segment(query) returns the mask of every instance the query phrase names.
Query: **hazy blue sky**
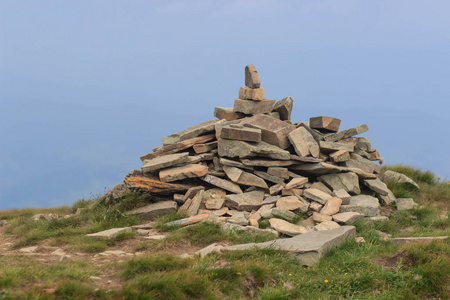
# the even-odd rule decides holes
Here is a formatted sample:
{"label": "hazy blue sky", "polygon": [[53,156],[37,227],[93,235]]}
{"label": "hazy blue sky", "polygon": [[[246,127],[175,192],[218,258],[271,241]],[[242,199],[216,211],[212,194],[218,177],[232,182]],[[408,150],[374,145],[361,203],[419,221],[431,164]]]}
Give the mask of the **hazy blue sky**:
{"label": "hazy blue sky", "polygon": [[240,86],[244,86],[244,68],[248,63],[256,66],[267,98],[278,100],[289,95],[294,99],[293,121],[301,121],[320,114],[342,118],[341,129],[367,123],[370,129],[366,134],[388,164],[402,163],[433,171],[446,179],[450,178],[449,148],[450,70],[450,1],[293,0],[167,1],[38,1],[2,0],[0,4],[0,209],[71,204],[78,199],[95,195],[121,182],[129,170],[141,168],[139,157],[162,143],[160,138],[212,118],[215,105],[232,107]]}

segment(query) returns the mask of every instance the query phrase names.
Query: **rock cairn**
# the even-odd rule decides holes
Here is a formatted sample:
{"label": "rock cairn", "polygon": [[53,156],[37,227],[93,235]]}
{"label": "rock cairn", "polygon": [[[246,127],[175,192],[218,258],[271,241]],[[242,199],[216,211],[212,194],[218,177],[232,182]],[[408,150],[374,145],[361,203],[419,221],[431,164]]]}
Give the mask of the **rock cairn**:
{"label": "rock cairn", "polygon": [[[154,148],[152,153],[141,156],[143,164],[141,170],[133,170],[124,178],[124,184],[117,185],[102,198],[108,201],[113,201],[134,190],[148,193],[153,203],[126,213],[144,216],[150,219],[157,214],[175,211],[185,212],[191,218],[175,221],[179,225],[187,225],[210,218],[214,218],[225,223],[257,228],[262,219],[267,219],[272,229],[284,234],[293,236],[313,230],[325,230],[338,227],[343,224],[352,224],[356,219],[367,218],[375,221],[387,218],[379,215],[380,204],[389,204],[396,199],[383,181],[384,176],[379,165],[372,162],[381,160],[379,153],[372,147],[368,137],[354,137],[369,130],[366,124],[339,131],[341,121],[336,118],[324,116],[313,117],[307,122],[292,123],[291,116],[294,101],[289,96],[277,102],[266,98],[254,65],[247,65],[245,69],[245,87],[239,88],[239,98],[234,100],[234,108],[216,107],[213,114],[216,118],[191,127],[163,138],[162,146]],[[297,218],[301,213],[308,218]]]}

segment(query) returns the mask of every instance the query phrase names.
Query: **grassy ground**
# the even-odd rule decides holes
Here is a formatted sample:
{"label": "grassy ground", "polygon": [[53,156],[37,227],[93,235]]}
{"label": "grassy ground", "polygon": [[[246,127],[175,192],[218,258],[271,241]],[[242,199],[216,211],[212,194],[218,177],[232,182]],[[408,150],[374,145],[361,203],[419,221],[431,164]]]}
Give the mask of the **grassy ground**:
{"label": "grassy ground", "polygon": [[[352,240],[328,253],[317,267],[307,268],[298,265],[293,257],[281,252],[270,250],[239,251],[208,255],[204,258],[181,258],[178,254],[191,253],[214,242],[233,244],[269,240],[271,236],[222,231],[217,225],[204,223],[183,228],[165,228],[162,223],[183,217],[176,214],[160,217],[156,227],[167,234],[167,239],[159,241],[146,241],[134,234],[121,235],[112,241],[98,241],[86,238],[84,234],[114,227],[129,226],[143,222],[137,218],[124,216],[123,211],[140,203],[139,197],[131,197],[118,205],[110,206],[97,205],[70,219],[34,222],[29,219],[37,210],[19,210],[0,212],[0,218],[8,220],[9,225],[1,230],[0,243],[9,242],[7,250],[0,250],[0,299],[246,299],[250,298],[265,299],[450,299],[450,240],[434,242],[428,245],[412,245],[400,246],[381,238],[377,233],[377,229],[395,236],[450,236],[450,184],[441,182],[432,174],[403,166],[395,166],[389,168],[407,174],[419,184],[422,189],[416,190],[407,185],[389,183],[390,187],[397,196],[414,198],[419,205],[417,209],[406,212],[397,211],[389,207],[383,209],[390,217],[389,221],[378,224],[360,222],[356,224],[358,235],[365,238],[366,243],[358,244]],[[18,249],[33,245],[63,248],[68,254],[79,253],[67,261],[59,261],[43,255],[26,255],[19,253]],[[143,255],[117,258],[103,257],[97,253],[109,249],[122,249],[129,253],[138,252]],[[45,213],[67,214],[81,207],[89,207],[92,201],[81,200],[71,208],[46,209]]]}

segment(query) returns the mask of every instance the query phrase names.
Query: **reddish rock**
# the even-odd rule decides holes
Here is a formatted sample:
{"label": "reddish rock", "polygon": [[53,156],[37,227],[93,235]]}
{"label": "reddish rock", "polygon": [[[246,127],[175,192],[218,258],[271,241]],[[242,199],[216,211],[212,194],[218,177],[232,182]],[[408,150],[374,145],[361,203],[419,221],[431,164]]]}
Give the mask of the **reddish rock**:
{"label": "reddish rock", "polygon": [[203,177],[208,173],[208,167],[203,165],[197,164],[189,164],[184,166],[167,169],[162,170],[159,172],[160,180],[164,182],[171,182],[188,178]]}
{"label": "reddish rock", "polygon": [[255,67],[251,64],[252,65],[247,65],[245,68],[245,85],[250,88],[260,88],[260,81],[258,73]]}
{"label": "reddish rock", "polygon": [[310,118],[310,122],[309,124],[311,129],[317,129],[324,132],[337,132],[339,129],[341,120],[336,118],[323,116],[318,116],[320,117],[316,117]]}
{"label": "reddish rock", "polygon": [[214,114],[215,117],[221,120],[223,119],[229,121],[240,119],[245,117],[246,115],[241,113],[235,112],[234,113],[233,108],[219,107],[215,107]]}

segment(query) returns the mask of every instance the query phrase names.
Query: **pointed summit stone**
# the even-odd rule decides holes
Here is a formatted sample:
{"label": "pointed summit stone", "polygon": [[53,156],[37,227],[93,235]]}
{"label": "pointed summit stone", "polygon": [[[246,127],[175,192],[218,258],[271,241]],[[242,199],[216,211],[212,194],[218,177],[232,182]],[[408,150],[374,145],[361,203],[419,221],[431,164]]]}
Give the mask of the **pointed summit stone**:
{"label": "pointed summit stone", "polygon": [[291,114],[293,107],[293,102],[292,98],[289,96],[275,103],[273,110],[274,112],[278,112],[281,120],[286,120],[290,121],[291,119]]}
{"label": "pointed summit stone", "polygon": [[251,65],[247,65],[245,68],[245,85],[248,87],[253,89],[260,88],[260,81],[258,73],[256,69],[252,63]]}

